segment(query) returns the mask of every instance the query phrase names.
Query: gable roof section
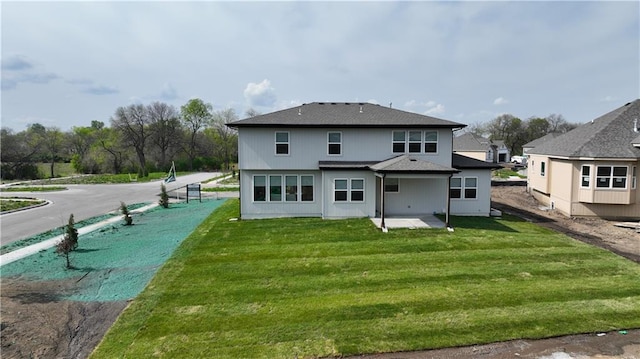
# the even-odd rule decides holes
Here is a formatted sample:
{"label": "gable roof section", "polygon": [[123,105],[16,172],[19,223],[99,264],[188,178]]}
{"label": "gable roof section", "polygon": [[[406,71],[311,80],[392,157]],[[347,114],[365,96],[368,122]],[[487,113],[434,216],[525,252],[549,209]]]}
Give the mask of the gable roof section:
{"label": "gable roof section", "polygon": [[386,160],[370,166],[370,169],[376,172],[385,173],[397,173],[402,172],[409,173],[407,172],[416,173],[455,173],[460,171],[453,168],[445,166],[428,161],[408,156],[409,155],[402,155]]}
{"label": "gable roof section", "polygon": [[556,132],[551,132],[541,137],[527,143],[522,146],[524,148],[533,148],[542,144],[549,140],[553,139],[561,135],[562,135],[562,133]]}
{"label": "gable roof section", "polygon": [[638,132],[634,132],[634,119],[640,119],[640,100],[636,100],[623,106],[578,127],[564,134],[537,146],[527,153],[576,158],[582,157],[591,158],[640,158],[640,149],[632,144],[638,136]]}
{"label": "gable roof section", "polygon": [[485,152],[490,150],[490,140],[487,139],[472,133],[465,133],[464,135],[453,137],[453,151],[480,151]]}
{"label": "gable roof section", "polygon": [[452,155],[452,166],[457,169],[496,169],[503,168],[503,166],[497,164],[479,160],[466,156],[454,153]]}
{"label": "gable roof section", "polygon": [[244,127],[390,127],[399,128],[403,127],[462,128],[467,125],[455,122],[405,111],[368,103],[357,103],[316,102],[291,108],[232,122],[226,125],[233,128]]}

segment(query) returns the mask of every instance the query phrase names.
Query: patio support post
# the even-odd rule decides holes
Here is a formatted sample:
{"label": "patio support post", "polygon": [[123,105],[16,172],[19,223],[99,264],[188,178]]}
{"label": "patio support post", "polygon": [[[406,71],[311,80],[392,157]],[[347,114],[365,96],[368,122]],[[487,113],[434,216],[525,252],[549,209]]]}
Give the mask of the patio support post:
{"label": "patio support post", "polygon": [[446,205],[445,224],[447,228],[451,228],[450,223],[450,204],[451,200],[450,195],[450,182],[453,174],[450,174],[447,178],[447,188],[446,195],[447,201]]}
{"label": "patio support post", "polygon": [[383,174],[381,178],[381,229],[384,231],[386,229],[385,220],[385,180],[386,174]]}

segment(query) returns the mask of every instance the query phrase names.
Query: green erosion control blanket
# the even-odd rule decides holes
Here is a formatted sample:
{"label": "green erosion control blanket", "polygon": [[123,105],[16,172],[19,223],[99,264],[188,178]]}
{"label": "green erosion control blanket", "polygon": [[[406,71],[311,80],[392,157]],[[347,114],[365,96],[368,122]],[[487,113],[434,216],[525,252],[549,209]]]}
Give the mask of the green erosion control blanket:
{"label": "green erosion control blanket", "polygon": [[23,279],[38,281],[61,280],[61,287],[73,288],[64,295],[63,299],[83,301],[115,301],[131,299],[139,294],[162,264],[169,258],[180,243],[209,215],[225,201],[223,200],[206,200],[187,203],[172,203],[168,209],[157,207],[141,214],[133,214],[133,226],[124,226],[124,221],[103,228],[79,237],[79,248],[70,254],[71,263],[74,269],[65,269],[65,259],[55,253],[55,247],[3,266],[0,273],[1,277],[14,277],[19,276]]}

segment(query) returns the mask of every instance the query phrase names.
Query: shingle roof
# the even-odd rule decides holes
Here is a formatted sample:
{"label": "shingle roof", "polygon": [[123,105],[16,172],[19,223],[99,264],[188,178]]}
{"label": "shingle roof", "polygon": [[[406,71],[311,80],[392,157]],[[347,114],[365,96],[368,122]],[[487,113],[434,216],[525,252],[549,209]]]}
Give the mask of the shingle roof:
{"label": "shingle roof", "polygon": [[319,161],[318,165],[320,169],[338,169],[342,170],[347,169],[369,169],[370,166],[375,164],[380,161]]}
{"label": "shingle roof", "polygon": [[452,155],[452,167],[459,169],[498,169],[504,167],[497,164],[479,160],[466,156],[454,153]]}
{"label": "shingle roof", "polygon": [[551,132],[541,137],[527,143],[522,146],[524,148],[533,148],[542,144],[549,140],[553,139],[561,135],[562,135],[562,133],[556,132]]}
{"label": "shingle roof", "polygon": [[428,161],[408,156],[409,155],[401,155],[396,157],[383,161],[371,166],[370,169],[377,172],[406,172],[429,173],[454,173],[459,171],[453,168]]}
{"label": "shingle roof", "polygon": [[472,133],[465,133],[464,135],[453,137],[453,151],[482,151],[484,152],[490,150],[490,146],[491,142],[487,139]]}
{"label": "shingle roof", "polygon": [[455,122],[369,103],[357,103],[315,102],[291,108],[236,121],[227,125],[231,127],[360,127],[432,127],[462,128],[467,125]]}
{"label": "shingle roof", "polygon": [[552,155],[566,157],[609,158],[640,158],[640,148],[634,147],[632,143],[638,136],[638,132],[634,132],[634,119],[640,119],[640,98],[580,126],[564,134],[537,146],[527,153],[532,154]]}

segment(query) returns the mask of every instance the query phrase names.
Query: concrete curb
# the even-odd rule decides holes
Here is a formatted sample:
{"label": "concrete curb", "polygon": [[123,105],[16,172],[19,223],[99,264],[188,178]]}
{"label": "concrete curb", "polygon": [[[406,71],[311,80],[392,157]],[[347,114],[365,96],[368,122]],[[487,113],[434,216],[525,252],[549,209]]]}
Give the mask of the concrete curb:
{"label": "concrete curb", "polygon": [[[18,249],[0,256],[0,266],[11,263],[52,247],[62,240],[64,235],[59,235],[52,238],[29,246]],[[82,227],[78,229],[78,236],[83,235],[117,222],[122,221],[122,216],[115,216],[106,220],[86,226]],[[158,203],[153,203],[148,205],[131,211],[131,213],[141,213],[151,209],[157,207]]]}

